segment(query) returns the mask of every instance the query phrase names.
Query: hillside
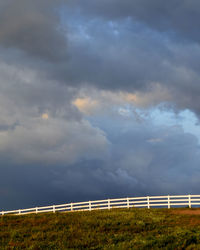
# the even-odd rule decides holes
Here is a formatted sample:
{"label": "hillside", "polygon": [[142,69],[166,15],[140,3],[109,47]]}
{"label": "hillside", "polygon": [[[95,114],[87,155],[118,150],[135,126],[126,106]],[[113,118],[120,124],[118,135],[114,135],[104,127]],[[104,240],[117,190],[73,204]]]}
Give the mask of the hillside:
{"label": "hillside", "polygon": [[154,249],[158,248],[171,249],[200,249],[200,215],[199,210],[193,209],[148,209],[112,209],[112,210],[101,211],[83,212],[29,215],[19,216],[4,216],[0,217],[0,249],[91,249]]}

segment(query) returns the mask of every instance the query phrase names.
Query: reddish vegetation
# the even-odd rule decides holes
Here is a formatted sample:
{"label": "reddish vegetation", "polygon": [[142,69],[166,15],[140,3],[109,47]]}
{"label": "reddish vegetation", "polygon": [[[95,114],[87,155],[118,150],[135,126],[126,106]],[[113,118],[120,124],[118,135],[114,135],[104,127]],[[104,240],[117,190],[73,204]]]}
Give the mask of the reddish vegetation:
{"label": "reddish vegetation", "polygon": [[199,208],[197,209],[191,209],[177,210],[172,210],[172,213],[177,214],[193,215],[200,215],[200,209]]}
{"label": "reddish vegetation", "polygon": [[177,215],[179,217],[177,217],[175,222],[177,225],[181,225],[184,224],[188,226],[188,227],[195,226],[200,226],[200,210],[199,208],[197,209],[185,209],[171,210],[171,214]]}

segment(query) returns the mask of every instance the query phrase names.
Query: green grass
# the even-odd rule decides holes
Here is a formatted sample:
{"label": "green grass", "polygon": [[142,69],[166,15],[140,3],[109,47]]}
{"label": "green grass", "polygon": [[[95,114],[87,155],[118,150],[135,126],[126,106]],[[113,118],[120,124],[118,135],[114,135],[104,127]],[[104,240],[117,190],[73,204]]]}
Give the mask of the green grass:
{"label": "green grass", "polygon": [[181,209],[116,209],[111,209],[113,210],[84,212],[28,215],[20,216],[4,216],[0,217],[0,249],[90,249],[200,249],[200,215],[181,215],[173,212]]}

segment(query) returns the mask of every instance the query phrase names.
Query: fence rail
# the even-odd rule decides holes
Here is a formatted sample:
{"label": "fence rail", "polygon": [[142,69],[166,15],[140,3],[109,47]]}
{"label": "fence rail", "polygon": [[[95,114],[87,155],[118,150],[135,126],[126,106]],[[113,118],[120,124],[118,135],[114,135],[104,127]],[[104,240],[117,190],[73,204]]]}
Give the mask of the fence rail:
{"label": "fence rail", "polygon": [[115,199],[99,200],[83,202],[68,203],[59,205],[45,206],[25,209],[21,209],[9,211],[1,211],[0,214],[1,216],[7,214],[20,215],[36,213],[37,214],[39,213],[54,212],[52,213],[59,212],[87,211],[105,209],[120,208],[130,208],[134,207],[139,208],[147,208],[149,209],[155,207],[165,207],[169,208],[174,207],[188,206],[190,208],[195,206],[196,207],[200,206],[200,195],[171,195],[166,196],[158,196],[136,197],[132,197]]}

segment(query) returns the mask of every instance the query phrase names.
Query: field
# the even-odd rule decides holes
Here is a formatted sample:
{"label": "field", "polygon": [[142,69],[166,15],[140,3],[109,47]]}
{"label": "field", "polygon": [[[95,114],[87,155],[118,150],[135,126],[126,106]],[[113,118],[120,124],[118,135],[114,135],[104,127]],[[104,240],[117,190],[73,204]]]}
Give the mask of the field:
{"label": "field", "polygon": [[196,209],[188,209],[115,209],[103,211],[80,212],[30,215],[18,216],[4,216],[0,217],[0,249],[92,249],[182,249],[200,249],[200,211]]}

